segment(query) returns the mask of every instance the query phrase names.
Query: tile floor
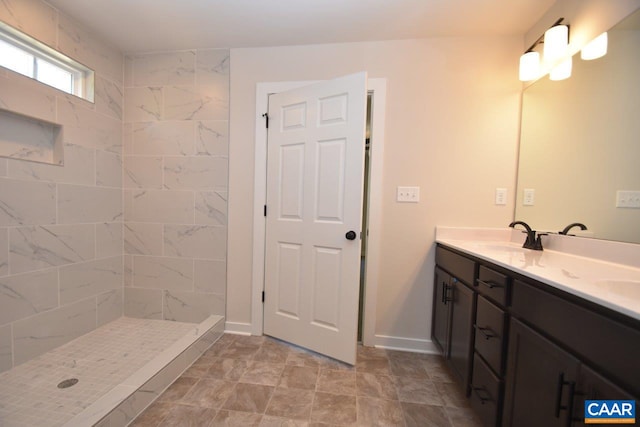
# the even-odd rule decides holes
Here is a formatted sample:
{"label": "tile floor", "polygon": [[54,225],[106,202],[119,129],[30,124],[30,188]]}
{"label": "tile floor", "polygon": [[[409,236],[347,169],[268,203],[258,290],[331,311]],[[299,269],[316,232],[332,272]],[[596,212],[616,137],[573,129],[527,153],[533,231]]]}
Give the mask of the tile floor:
{"label": "tile floor", "polygon": [[269,427],[282,426],[301,427],[360,426],[479,426],[458,386],[453,383],[442,358],[437,356],[359,347],[356,366],[352,367],[271,338],[224,335],[142,414],[131,424],[136,427],[215,426]]}

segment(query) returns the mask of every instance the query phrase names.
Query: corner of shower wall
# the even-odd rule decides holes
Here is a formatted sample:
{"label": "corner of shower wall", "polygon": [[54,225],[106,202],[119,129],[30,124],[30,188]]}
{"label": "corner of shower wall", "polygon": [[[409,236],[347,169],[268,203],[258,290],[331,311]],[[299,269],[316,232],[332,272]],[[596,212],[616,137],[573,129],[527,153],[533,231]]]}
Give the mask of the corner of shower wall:
{"label": "corner of shower wall", "polygon": [[0,106],[6,110],[61,126],[63,130],[64,165],[54,165],[0,157],[0,373],[44,353],[121,316],[123,309],[123,215],[122,165],[123,145],[123,55],[44,1],[7,0],[0,3],[0,20],[24,32],[95,70],[95,103],[85,101],[0,67]]}
{"label": "corner of shower wall", "polygon": [[200,322],[211,315],[224,316],[226,299],[227,216],[229,134],[229,49],[194,49],[130,55],[125,58],[124,105],[124,243],[124,314],[131,317],[192,322]]}

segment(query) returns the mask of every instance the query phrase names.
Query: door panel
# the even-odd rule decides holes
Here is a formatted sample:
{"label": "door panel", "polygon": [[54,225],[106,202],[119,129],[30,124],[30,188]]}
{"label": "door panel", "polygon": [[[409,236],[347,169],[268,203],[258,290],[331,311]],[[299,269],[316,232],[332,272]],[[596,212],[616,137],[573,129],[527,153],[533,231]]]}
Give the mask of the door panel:
{"label": "door panel", "polygon": [[359,73],[330,81],[269,96],[269,111],[270,125],[268,130],[267,197],[268,214],[266,220],[264,333],[349,363],[355,363],[360,269],[360,241],[345,239],[346,232],[353,230],[359,235],[362,213],[365,126],[366,122],[366,73]]}

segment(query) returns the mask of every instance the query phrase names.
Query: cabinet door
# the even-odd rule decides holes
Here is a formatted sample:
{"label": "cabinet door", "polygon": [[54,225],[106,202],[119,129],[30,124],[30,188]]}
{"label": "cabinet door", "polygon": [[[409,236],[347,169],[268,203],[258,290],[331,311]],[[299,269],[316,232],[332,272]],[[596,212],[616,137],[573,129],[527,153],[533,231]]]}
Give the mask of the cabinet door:
{"label": "cabinet door", "polygon": [[463,390],[467,393],[470,379],[473,336],[473,329],[475,306],[475,295],[473,291],[461,282],[452,277],[452,308],[450,334],[450,362],[452,369],[458,376],[463,386]]}
{"label": "cabinet door", "polygon": [[432,337],[433,341],[440,349],[445,359],[449,354],[449,335],[450,305],[449,297],[450,291],[450,276],[438,267],[435,269],[434,292],[433,310],[432,325]]}
{"label": "cabinet door", "polygon": [[540,427],[568,426],[571,422],[572,405],[579,365],[578,360],[548,340],[516,320],[512,318],[512,326],[509,338],[509,347],[505,402],[504,425],[518,427]]}

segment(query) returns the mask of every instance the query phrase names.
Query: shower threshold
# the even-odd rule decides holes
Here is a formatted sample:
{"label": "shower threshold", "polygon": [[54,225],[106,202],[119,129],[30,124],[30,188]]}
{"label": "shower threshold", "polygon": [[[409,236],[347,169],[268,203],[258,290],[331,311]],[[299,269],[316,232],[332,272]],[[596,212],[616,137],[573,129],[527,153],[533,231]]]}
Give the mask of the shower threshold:
{"label": "shower threshold", "polygon": [[224,327],[224,316],[211,316],[199,324],[147,319],[137,319],[122,317],[49,352],[0,374],[0,426],[48,426],[84,427],[91,426],[126,426],[148,406],[222,335]]}

